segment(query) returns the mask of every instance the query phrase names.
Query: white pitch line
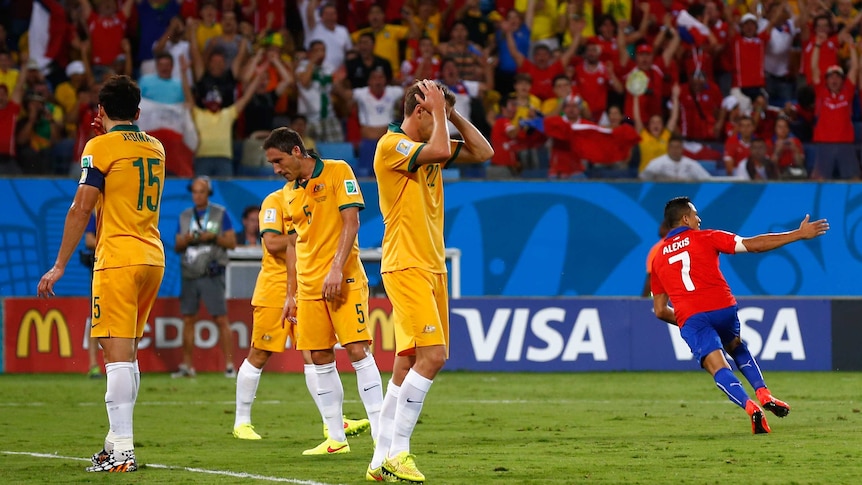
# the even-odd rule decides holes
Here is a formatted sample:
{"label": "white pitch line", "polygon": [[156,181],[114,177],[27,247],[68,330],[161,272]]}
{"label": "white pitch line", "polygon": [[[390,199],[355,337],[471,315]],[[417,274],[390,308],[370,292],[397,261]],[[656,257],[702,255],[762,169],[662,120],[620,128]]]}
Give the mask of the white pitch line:
{"label": "white pitch line", "polygon": [[[195,473],[199,473],[265,481],[289,483],[299,485],[331,485],[324,482],[267,476],[242,472],[237,472],[189,467],[167,465],[161,464],[147,463],[143,466],[160,469],[179,470]],[[10,455],[21,455],[39,458],[43,458],[90,462],[90,459],[77,457],[71,457],[54,454],[28,452],[6,451],[0,451],[0,453]]]}

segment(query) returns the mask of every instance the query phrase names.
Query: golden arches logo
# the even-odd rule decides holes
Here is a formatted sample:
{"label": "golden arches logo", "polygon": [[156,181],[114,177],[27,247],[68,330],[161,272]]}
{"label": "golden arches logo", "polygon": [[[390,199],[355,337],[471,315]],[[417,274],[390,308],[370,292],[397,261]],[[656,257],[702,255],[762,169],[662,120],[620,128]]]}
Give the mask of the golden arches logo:
{"label": "golden arches logo", "polygon": [[374,346],[379,350],[384,350],[389,351],[395,349],[393,316],[381,308],[375,308],[370,311],[368,327],[372,337],[376,334],[376,327],[380,326],[380,341],[375,341]]}
{"label": "golden arches logo", "polygon": [[36,340],[38,353],[51,353],[51,343],[52,327],[56,327],[60,357],[71,357],[72,353],[70,336],[67,323],[62,313],[56,309],[49,310],[44,316],[37,309],[31,309],[26,312],[21,321],[19,329],[16,356],[20,358],[28,358],[30,348],[30,327],[35,325]]}

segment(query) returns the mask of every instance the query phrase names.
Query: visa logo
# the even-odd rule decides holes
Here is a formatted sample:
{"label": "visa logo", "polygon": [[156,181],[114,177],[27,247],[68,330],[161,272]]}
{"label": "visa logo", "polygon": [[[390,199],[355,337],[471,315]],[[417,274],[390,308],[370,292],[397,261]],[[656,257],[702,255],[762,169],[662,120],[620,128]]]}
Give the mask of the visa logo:
{"label": "visa logo", "polygon": [[[764,309],[757,307],[744,307],[739,309],[738,314],[740,322],[740,335],[750,351],[758,360],[767,361],[775,360],[778,354],[789,354],[792,360],[806,360],[806,355],[798,315],[796,309],[791,307],[779,309],[770,327],[764,327]],[[668,326],[676,360],[689,360],[693,357],[688,346],[679,334],[679,330],[673,326]],[[755,324],[762,328],[760,332],[749,324]],[[768,330],[765,341],[762,335]]]}
{"label": "visa logo", "polygon": [[[505,349],[505,362],[519,362],[522,358],[532,362],[575,361],[580,354],[590,355],[596,361],[608,361],[608,356],[598,310],[594,308],[585,308],[580,310],[572,324],[570,333],[563,334],[548,324],[570,322],[564,308],[550,307],[536,311],[532,316],[529,308],[497,308],[486,331],[480,310],[473,308],[453,308],[450,312],[463,318],[466,324],[474,354],[477,362],[492,362],[498,351],[504,335],[508,334],[508,342]],[[525,345],[528,330],[530,335],[543,342],[545,346]]]}

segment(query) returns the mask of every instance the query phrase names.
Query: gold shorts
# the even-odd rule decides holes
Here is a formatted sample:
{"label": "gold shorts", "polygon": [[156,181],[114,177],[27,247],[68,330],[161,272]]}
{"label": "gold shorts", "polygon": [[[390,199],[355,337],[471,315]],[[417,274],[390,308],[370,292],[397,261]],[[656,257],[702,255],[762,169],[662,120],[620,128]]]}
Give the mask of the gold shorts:
{"label": "gold shorts", "polygon": [[382,278],[388,298],[392,304],[396,350],[397,355],[414,355],[416,347],[445,345],[448,358],[449,340],[448,279],[446,273],[434,273],[415,268],[383,273]]}
{"label": "gold shorts", "polygon": [[283,308],[265,307],[255,306],[253,310],[253,328],[252,333],[251,346],[258,349],[273,352],[284,352],[286,343],[290,330],[289,322],[284,322],[282,319]]}
{"label": "gold shorts", "polygon": [[328,301],[321,299],[297,301],[297,339],[295,348],[299,350],[322,350],[329,349],[339,342],[343,345],[360,341],[371,342],[371,335],[368,329],[368,286],[364,286],[344,292],[342,300],[337,301]]}
{"label": "gold shorts", "polygon": [[125,267],[101,269],[94,271],[92,289],[92,325],[90,331],[90,337],[142,338],[145,325],[155,302],[164,273],[164,267],[145,265],[134,265]]}

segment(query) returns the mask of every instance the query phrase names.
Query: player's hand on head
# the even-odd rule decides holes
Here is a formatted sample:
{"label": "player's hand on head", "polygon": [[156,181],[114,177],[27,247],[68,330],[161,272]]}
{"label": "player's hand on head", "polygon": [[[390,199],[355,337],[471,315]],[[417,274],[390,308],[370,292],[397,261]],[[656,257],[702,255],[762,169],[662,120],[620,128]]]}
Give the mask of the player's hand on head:
{"label": "player's hand on head", "polygon": [[419,82],[419,87],[422,95],[417,94],[416,98],[422,108],[431,113],[440,112],[445,113],[445,98],[442,91],[435,81],[426,79]]}
{"label": "player's hand on head", "polygon": [[810,217],[807,213],[800,225],[799,229],[804,239],[809,239],[823,235],[828,231],[830,227],[828,222],[826,219],[822,219],[815,221],[810,221]]}
{"label": "player's hand on head", "polygon": [[54,284],[64,275],[64,270],[55,266],[52,268],[42,276],[37,287],[37,296],[46,298],[55,295],[53,290]]}

